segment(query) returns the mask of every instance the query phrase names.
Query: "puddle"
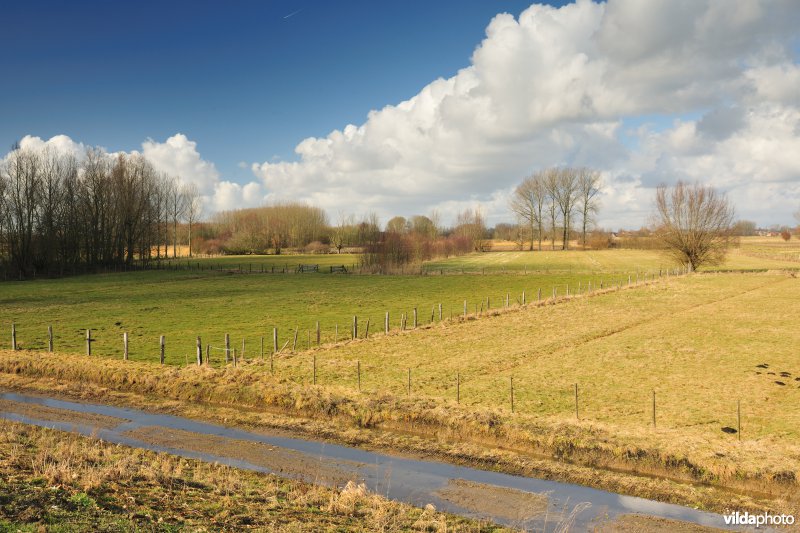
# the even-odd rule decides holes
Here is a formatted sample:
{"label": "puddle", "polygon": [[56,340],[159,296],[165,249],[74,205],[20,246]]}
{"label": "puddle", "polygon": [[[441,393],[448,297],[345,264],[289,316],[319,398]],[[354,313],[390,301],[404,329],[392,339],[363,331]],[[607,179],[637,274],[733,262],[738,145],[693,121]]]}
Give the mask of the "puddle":
{"label": "puddle", "polygon": [[[618,494],[577,485],[486,471],[434,461],[410,459],[317,441],[255,433],[174,416],[147,413],[138,410],[0,392],[0,418],[89,435],[111,442],[207,461],[314,482],[341,486],[350,479],[365,483],[369,490],[392,499],[420,506],[431,503],[439,510],[476,518],[484,518],[503,524],[548,531],[557,529],[559,522],[572,513],[576,530],[590,529],[627,515],[637,514],[664,520],[677,520],[699,525],[727,529],[722,516],[682,506]],[[516,509],[502,509],[503,500]],[[62,417],[56,416],[57,410],[65,410]]]}

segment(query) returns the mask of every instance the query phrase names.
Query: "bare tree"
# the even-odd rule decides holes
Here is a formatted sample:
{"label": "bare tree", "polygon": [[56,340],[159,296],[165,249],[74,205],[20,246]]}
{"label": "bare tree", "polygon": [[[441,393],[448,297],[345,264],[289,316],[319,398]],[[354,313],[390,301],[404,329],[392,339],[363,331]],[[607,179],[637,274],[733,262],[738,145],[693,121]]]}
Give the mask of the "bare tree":
{"label": "bare tree", "polygon": [[201,216],[203,204],[197,185],[193,183],[188,183],[183,186],[182,190],[182,194],[184,198],[185,206],[185,217],[188,228],[188,239],[189,257],[192,258],[192,226]]}
{"label": "bare tree", "polygon": [[169,216],[173,226],[173,258],[177,257],[177,230],[179,221],[184,217],[186,209],[186,203],[184,195],[177,178],[172,178],[171,183],[167,191],[167,204]]}
{"label": "bare tree", "polygon": [[594,222],[594,217],[599,209],[598,195],[601,189],[601,178],[599,172],[584,168],[578,170],[578,209],[581,215],[581,227],[582,245],[585,250],[587,239],[587,231]]}
{"label": "bare tree", "polygon": [[734,209],[724,194],[717,193],[715,189],[698,184],[688,185],[680,181],[673,187],[659,186],[656,193],[656,234],[665,245],[670,255],[682,264],[688,264],[693,271],[704,265],[714,265],[723,261],[731,240]]}
{"label": "bare tree", "polygon": [[558,207],[557,198],[559,194],[560,183],[558,169],[546,169],[543,175],[543,184],[546,195],[546,204],[549,217],[551,237],[551,249],[555,251],[555,239],[557,228],[557,221],[556,214]]}
{"label": "bare tree", "polygon": [[483,251],[487,231],[484,218],[479,207],[473,209],[466,209],[457,215],[456,227],[453,232],[458,235],[467,238],[471,244],[474,251]]}
{"label": "bare tree", "polygon": [[543,211],[546,203],[547,191],[544,183],[545,179],[543,172],[538,172],[526,178],[515,190],[510,201],[510,207],[521,223],[527,224],[531,238],[529,249],[533,250],[534,235],[538,235],[539,243],[539,249],[541,250],[543,227]]}

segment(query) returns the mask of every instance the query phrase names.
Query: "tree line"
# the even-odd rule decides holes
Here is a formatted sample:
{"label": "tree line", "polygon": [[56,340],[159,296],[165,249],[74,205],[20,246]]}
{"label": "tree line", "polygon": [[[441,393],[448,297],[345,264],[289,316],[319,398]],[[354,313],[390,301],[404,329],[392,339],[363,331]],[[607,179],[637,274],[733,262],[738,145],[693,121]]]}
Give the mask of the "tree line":
{"label": "tree line", "polygon": [[534,250],[534,241],[538,239],[538,249],[542,250],[542,243],[549,233],[551,244],[551,249],[555,249],[556,238],[560,233],[562,249],[568,250],[569,242],[577,216],[582,245],[586,246],[588,232],[591,228],[599,208],[599,195],[602,185],[599,171],[586,168],[555,167],[538,171],[527,177],[515,189],[510,201],[510,208],[517,218],[519,226],[525,233],[519,237],[530,242],[529,249]]}
{"label": "tree line", "polygon": [[20,148],[17,144],[0,165],[0,267],[20,277],[39,275],[62,275],[70,272],[113,267],[131,263],[136,259],[168,257],[168,244],[172,243],[172,256],[177,255],[178,224],[188,223],[189,228],[199,220],[202,205],[196,185],[182,185],[179,178],[160,173],[141,155],[111,155],[98,148],[88,148],[81,159],[47,148],[40,150]]}

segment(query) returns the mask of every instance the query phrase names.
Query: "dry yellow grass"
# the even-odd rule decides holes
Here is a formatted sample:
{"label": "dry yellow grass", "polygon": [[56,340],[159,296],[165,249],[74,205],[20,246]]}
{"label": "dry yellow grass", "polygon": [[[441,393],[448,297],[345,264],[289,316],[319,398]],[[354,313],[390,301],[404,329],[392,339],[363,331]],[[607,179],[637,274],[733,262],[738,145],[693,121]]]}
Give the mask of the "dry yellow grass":
{"label": "dry yellow grass", "polygon": [[0,529],[9,531],[28,530],[32,525],[44,530],[73,531],[103,530],[108,531],[150,530],[155,531],[236,531],[247,529],[283,531],[341,530],[352,531],[499,531],[503,528],[390,501],[367,491],[363,486],[352,483],[338,490],[203,462],[106,443],[64,432],[0,421]]}

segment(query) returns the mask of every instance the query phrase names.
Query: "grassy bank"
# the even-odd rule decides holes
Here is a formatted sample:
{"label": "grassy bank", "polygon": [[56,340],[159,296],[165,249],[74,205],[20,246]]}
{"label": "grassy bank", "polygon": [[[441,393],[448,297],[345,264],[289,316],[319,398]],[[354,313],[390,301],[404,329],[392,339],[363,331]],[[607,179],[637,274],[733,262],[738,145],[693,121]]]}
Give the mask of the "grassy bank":
{"label": "grassy bank", "polygon": [[500,531],[499,527],[389,501],[352,484],[341,491],[218,465],[106,443],[64,432],[0,421],[0,530],[6,531],[99,531],[236,531],[244,529],[295,531],[341,530],[354,531],[392,531],[415,530],[444,531]]}

